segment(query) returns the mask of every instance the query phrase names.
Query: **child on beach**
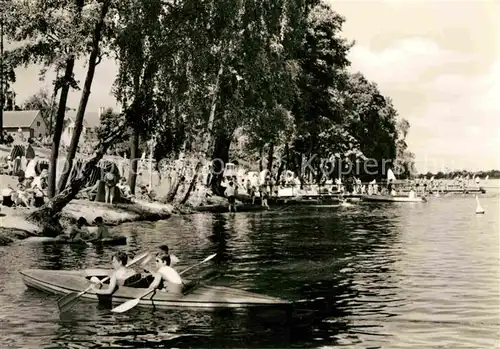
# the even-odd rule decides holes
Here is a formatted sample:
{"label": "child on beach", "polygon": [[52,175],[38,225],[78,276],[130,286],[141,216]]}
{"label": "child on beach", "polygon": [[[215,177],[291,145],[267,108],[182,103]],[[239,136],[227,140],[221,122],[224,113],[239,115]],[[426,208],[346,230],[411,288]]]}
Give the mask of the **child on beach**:
{"label": "child on beach", "polygon": [[130,199],[133,198],[133,195],[132,195],[130,186],[128,185],[125,177],[120,178],[120,182],[117,186],[120,190],[122,194],[122,197],[126,199]]}

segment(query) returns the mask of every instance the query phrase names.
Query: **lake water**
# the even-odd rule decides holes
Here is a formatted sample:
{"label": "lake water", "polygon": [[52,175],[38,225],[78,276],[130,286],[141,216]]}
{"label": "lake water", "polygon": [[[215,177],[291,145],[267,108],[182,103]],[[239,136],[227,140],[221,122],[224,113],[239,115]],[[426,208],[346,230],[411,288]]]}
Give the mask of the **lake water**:
{"label": "lake water", "polygon": [[[499,195],[490,191],[480,199],[486,214],[475,215],[476,202],[473,195],[454,195],[430,199],[429,203],[358,204],[353,207],[302,207],[280,208],[267,212],[211,215],[199,214],[172,218],[166,221],[128,224],[112,229],[129,237],[129,246],[100,249],[93,247],[57,247],[27,242],[0,248],[0,332],[3,348],[149,348],[160,347],[239,348],[332,347],[371,348],[498,348],[500,324]],[[202,310],[151,310],[136,308],[125,314],[114,314],[94,303],[81,302],[65,315],[59,315],[56,303],[57,297],[26,289],[18,271],[27,268],[67,269],[109,265],[112,254],[120,249],[135,254],[167,242],[172,252],[180,258],[179,271],[217,251],[218,257],[206,267],[196,270],[223,272],[215,283],[297,301],[292,315],[243,310],[206,311]]]}

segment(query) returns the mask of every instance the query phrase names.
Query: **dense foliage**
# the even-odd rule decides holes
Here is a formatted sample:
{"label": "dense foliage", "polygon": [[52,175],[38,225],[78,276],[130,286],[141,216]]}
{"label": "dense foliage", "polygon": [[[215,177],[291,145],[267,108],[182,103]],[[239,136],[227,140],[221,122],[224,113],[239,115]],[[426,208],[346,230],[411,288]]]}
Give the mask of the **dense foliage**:
{"label": "dense foliage", "polygon": [[[95,67],[103,57],[116,60],[119,69],[113,92],[123,106],[122,115],[131,134],[130,156],[138,157],[147,142],[153,139],[155,159],[175,158],[182,152],[193,152],[207,158],[218,158],[224,161],[245,160],[253,167],[272,171],[276,175],[290,169],[302,179],[320,182],[335,177],[351,165],[375,161],[375,170],[368,171],[362,166],[353,167],[354,171],[342,176],[385,177],[386,168],[398,166],[402,178],[413,175],[413,155],[408,152],[405,140],[410,124],[399,120],[390,98],[381,94],[376,84],[367,80],[362,74],[349,72],[348,53],[353,44],[341,36],[344,19],[322,1],[300,0],[119,0],[59,0],[29,1],[13,0],[5,14],[8,39],[21,42],[7,57],[15,65],[41,63],[45,67],[54,67],[63,73],[54,86],[61,91],[53,144],[58,144],[58,134],[66,104],[64,89],[82,88],[82,98],[78,112],[84,113]],[[84,87],[73,79],[74,59],[88,58],[88,72]]]}

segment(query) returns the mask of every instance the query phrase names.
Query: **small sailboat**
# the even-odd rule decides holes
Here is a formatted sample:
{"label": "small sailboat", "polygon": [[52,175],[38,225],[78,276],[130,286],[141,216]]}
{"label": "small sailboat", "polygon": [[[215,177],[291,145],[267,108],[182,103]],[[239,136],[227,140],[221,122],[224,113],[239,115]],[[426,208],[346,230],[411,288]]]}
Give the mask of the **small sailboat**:
{"label": "small sailboat", "polygon": [[387,178],[388,182],[390,180],[395,181],[396,179],[394,172],[393,173],[392,169],[389,168],[387,174]]}
{"label": "small sailboat", "polygon": [[476,210],[476,214],[484,214],[485,212],[485,211],[480,204],[479,200],[477,195],[476,194],[476,199],[477,205]]}

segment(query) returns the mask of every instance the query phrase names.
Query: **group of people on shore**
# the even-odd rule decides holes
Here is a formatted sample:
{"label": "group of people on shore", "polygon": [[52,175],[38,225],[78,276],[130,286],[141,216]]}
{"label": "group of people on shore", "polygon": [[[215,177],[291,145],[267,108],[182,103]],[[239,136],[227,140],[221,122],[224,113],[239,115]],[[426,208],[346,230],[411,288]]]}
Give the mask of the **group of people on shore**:
{"label": "group of people on shore", "polygon": [[18,176],[18,181],[16,189],[10,184],[2,189],[2,205],[8,207],[24,207],[28,208],[33,207],[41,207],[45,202],[47,196],[48,178],[48,172],[44,169],[39,176],[35,177],[31,176],[27,178],[22,174]]}
{"label": "group of people on shore", "polygon": [[261,205],[269,209],[268,200],[272,186],[272,184],[270,176],[266,176],[262,184],[260,185],[254,183],[249,179],[242,179],[240,184],[238,184],[237,176],[232,176],[228,177],[225,177],[221,184],[222,188],[224,188],[224,195],[228,200],[229,208],[229,212],[236,212],[236,196],[240,193],[245,193],[250,196],[253,205],[255,201],[257,191],[258,189],[261,200]]}
{"label": "group of people on shore", "polygon": [[[102,180],[104,183],[104,202],[112,205],[118,202],[117,195],[122,200],[128,202],[134,199],[141,199],[147,201],[154,201],[156,196],[155,192],[148,186],[144,185],[139,185],[139,190],[136,194],[132,194],[132,190],[125,177],[120,177],[110,171],[105,174]],[[100,181],[98,181],[93,185],[89,186],[81,190],[80,195],[82,197],[92,201],[96,199],[99,188]]]}

